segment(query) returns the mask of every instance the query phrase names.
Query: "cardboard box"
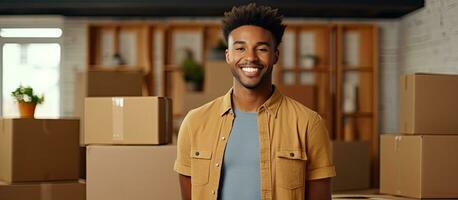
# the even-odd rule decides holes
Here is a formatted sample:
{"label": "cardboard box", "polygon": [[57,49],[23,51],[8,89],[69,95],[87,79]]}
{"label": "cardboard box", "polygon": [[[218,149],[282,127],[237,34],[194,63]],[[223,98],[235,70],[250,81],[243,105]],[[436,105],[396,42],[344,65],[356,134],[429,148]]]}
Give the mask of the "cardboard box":
{"label": "cardboard box", "polygon": [[368,193],[365,191],[350,191],[347,193],[337,193],[339,194],[333,193],[332,195],[332,199],[335,200],[355,200],[362,199],[381,200],[417,200],[416,198],[412,198],[396,196],[389,195],[383,194],[379,194],[377,189],[371,189],[372,193]]}
{"label": "cardboard box", "polygon": [[150,146],[98,146],[92,145],[87,147],[87,200],[124,200],[128,199],[143,200],[159,199],[170,200],[176,200],[181,199],[180,187],[179,186],[178,175],[173,169],[173,165],[176,158],[176,145]]}
{"label": "cardboard box", "polygon": [[333,191],[353,190],[360,189],[366,189],[370,187],[370,150],[369,143],[360,141],[356,142],[332,141],[333,160],[336,170],[337,177],[332,178],[332,187]]}
{"label": "cardboard box", "polygon": [[381,136],[381,151],[380,192],[383,193],[418,198],[458,198],[458,136],[451,135],[447,136],[431,135],[420,135],[416,136],[410,135],[402,135],[386,134]]}
{"label": "cardboard box", "polygon": [[458,88],[458,75],[412,74],[414,75],[405,75],[401,76],[400,85],[400,132],[410,134],[458,134],[458,125],[457,121],[458,117],[458,93],[456,88]]}
{"label": "cardboard box", "polygon": [[109,98],[96,97],[92,98],[86,98],[85,105],[84,125],[85,139],[85,144],[166,144],[171,142],[172,134],[172,121],[171,100],[164,97],[123,97]]}
{"label": "cardboard box", "polygon": [[312,85],[278,85],[279,90],[285,95],[294,99],[310,109],[316,110],[317,108],[317,93],[316,86]]}
{"label": "cardboard box", "polygon": [[38,181],[67,180],[79,180],[79,147],[78,143],[79,125],[79,120],[73,119],[0,119],[0,180],[10,183],[13,182]]}
{"label": "cardboard box", "polygon": [[0,199],[3,200],[86,200],[86,187],[83,181],[78,182],[55,182],[39,183],[11,184],[7,184],[4,182],[0,182]]}
{"label": "cardboard box", "polygon": [[384,194],[380,194],[379,189],[377,188],[371,188],[373,189],[359,190],[344,191],[338,192],[334,192],[332,195],[332,199],[335,200],[359,200],[363,199],[380,200],[418,200],[418,198],[406,197],[392,195]]}

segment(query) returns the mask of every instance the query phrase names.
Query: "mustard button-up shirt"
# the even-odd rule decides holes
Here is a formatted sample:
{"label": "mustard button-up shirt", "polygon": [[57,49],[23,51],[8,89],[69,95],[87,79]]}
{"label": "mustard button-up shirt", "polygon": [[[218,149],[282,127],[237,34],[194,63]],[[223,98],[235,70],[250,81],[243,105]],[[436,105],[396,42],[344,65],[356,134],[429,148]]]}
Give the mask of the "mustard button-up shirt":
{"label": "mustard button-up shirt", "polygon": [[[257,110],[258,116],[260,154],[261,200],[304,200],[305,190],[307,180],[321,179],[335,176],[335,170],[332,163],[329,136],[323,120],[318,114],[292,99],[282,95],[276,88],[271,97]],[[225,95],[189,112],[183,121],[178,136],[178,149],[174,169],[179,173],[191,177],[192,191],[192,199],[199,200],[217,200],[221,173],[221,165],[223,161],[227,140],[230,136],[234,115],[231,100],[232,89]]]}

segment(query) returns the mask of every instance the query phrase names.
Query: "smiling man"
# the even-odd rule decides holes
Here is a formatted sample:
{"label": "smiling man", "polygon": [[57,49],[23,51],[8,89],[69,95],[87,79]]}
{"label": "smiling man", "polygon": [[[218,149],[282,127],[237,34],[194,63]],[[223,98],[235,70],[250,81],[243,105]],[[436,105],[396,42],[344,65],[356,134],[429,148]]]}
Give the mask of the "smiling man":
{"label": "smiling man", "polygon": [[223,21],[223,32],[228,45],[226,52],[226,61],[231,67],[231,71],[234,78],[232,88],[226,95],[189,112],[183,121],[179,133],[177,158],[174,169],[180,174],[181,191],[183,199],[206,200],[238,200],[273,199],[277,200],[330,199],[330,179],[335,173],[330,154],[330,140],[323,120],[318,114],[292,99],[283,95],[272,83],[272,70],[279,57],[279,46],[286,26],[282,24],[282,17],[277,10],[269,7],[251,4],[233,8],[230,12],[226,12]]}

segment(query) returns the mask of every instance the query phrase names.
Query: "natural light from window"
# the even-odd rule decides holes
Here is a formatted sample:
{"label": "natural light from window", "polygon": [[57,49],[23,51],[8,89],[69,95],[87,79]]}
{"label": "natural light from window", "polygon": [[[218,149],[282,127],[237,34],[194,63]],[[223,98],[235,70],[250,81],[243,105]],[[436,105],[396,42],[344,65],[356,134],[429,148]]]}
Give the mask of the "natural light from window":
{"label": "natural light from window", "polygon": [[17,105],[10,93],[21,85],[33,87],[39,95],[44,94],[45,100],[43,104],[37,106],[35,114],[36,118],[58,117],[60,109],[59,96],[59,66],[61,54],[61,47],[59,43],[4,43],[2,48],[3,86],[2,103],[3,101],[3,116],[8,117],[19,117]]}
{"label": "natural light from window", "polygon": [[1,28],[0,31],[0,37],[9,38],[58,38],[62,36],[62,29],[58,28]]}

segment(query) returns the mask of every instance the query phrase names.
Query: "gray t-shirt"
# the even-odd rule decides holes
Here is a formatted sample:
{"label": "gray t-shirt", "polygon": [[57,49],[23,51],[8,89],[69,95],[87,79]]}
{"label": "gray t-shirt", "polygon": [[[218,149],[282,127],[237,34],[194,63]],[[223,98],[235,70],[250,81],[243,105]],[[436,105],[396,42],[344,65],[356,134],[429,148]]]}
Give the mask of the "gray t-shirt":
{"label": "gray t-shirt", "polygon": [[225,151],[220,182],[219,193],[219,200],[251,200],[260,199],[260,154],[259,137],[256,112],[242,112],[235,110],[235,117],[229,139]]}

